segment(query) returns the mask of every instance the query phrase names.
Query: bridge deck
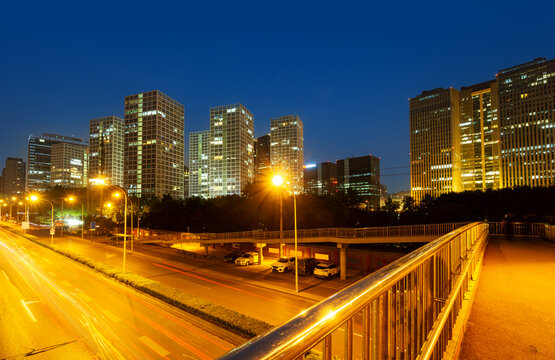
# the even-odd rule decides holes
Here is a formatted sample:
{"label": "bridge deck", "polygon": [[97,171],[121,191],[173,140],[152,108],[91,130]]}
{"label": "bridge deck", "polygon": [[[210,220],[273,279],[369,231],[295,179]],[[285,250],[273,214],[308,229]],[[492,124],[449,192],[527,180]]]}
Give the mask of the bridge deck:
{"label": "bridge deck", "polygon": [[482,273],[479,282],[476,297],[473,305],[461,348],[460,359],[555,359],[555,244],[539,238],[519,238],[491,237],[484,258]]}

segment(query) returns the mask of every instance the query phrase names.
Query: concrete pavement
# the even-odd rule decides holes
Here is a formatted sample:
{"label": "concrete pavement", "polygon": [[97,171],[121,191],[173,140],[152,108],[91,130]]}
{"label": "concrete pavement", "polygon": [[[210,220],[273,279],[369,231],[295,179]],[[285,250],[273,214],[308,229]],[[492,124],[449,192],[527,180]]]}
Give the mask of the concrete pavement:
{"label": "concrete pavement", "polygon": [[461,348],[460,359],[547,359],[555,359],[555,244],[539,238],[512,238],[492,236],[487,247],[476,296],[471,312]]}

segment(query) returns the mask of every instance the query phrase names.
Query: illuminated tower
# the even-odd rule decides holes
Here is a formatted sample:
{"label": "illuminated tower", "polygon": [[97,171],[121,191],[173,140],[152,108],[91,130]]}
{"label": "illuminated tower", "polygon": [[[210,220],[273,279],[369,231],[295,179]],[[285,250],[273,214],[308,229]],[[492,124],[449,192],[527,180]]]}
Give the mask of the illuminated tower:
{"label": "illuminated tower", "polygon": [[499,71],[497,78],[499,90],[499,118],[501,129],[501,144],[502,186],[511,188],[518,186],[550,186],[555,184],[555,60],[547,60],[541,57],[530,62]]}
{"label": "illuminated tower", "polygon": [[462,190],[477,190],[500,189],[500,137],[498,116],[497,81],[490,81],[479,84],[462,88],[460,94],[460,124],[461,170]]}
{"label": "illuminated tower", "polygon": [[210,108],[210,157],[209,161],[210,171],[209,177],[210,181],[209,198],[228,195],[241,195],[245,186],[254,181],[254,140],[253,136],[254,122],[252,113],[241,104],[234,104]]}
{"label": "illuminated tower", "polygon": [[447,89],[439,88],[429,91],[425,91],[420,95],[409,100],[410,110],[410,150],[411,172],[411,195],[416,201],[420,201],[426,194],[436,197],[445,193],[461,191],[460,152],[459,110],[459,91],[452,88]]}
{"label": "illuminated tower", "polygon": [[183,198],[184,174],[184,106],[178,102],[159,91],[155,90],[125,97],[125,113],[124,186],[130,195],[162,198],[165,194],[175,198]]}
{"label": "illuminated tower", "polygon": [[271,139],[271,158],[272,170],[283,173],[285,181],[289,183],[294,192],[303,192],[304,180],[303,182],[304,170],[303,133],[303,124],[299,116],[295,115],[293,116],[284,116],[271,119],[271,131],[270,135]]}
{"label": "illuminated tower", "polygon": [[123,187],[124,144],[124,120],[115,116],[109,116],[101,118],[90,120],[89,127],[89,172],[88,179],[103,178],[108,184],[112,184]]}

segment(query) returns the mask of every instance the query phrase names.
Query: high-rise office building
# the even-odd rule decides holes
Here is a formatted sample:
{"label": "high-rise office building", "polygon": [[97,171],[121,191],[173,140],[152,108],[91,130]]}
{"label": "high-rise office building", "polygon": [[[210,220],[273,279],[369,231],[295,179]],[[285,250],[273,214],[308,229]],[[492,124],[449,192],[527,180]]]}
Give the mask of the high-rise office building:
{"label": "high-rise office building", "polygon": [[189,164],[190,168],[189,177],[189,196],[196,197],[208,198],[209,194],[210,178],[209,180],[210,150],[210,133],[209,129],[204,131],[192,132],[189,135]]}
{"label": "high-rise office building", "polygon": [[366,205],[368,210],[378,210],[380,203],[380,158],[370,155],[365,156],[337,160],[337,191],[347,194],[350,192],[356,193],[360,200]]}
{"label": "high-rise office building", "polygon": [[124,142],[124,120],[115,116],[109,116],[101,118],[90,120],[89,127],[89,160],[88,164],[89,168],[88,179],[94,179],[101,178],[109,184],[123,186]]}
{"label": "high-rise office building", "polygon": [[305,193],[309,194],[322,196],[323,195],[329,195],[334,194],[337,190],[337,166],[335,163],[327,162],[305,165],[304,170],[304,185]]}
{"label": "high-rise office building", "polygon": [[183,198],[184,174],[184,106],[178,102],[159,91],[155,90],[125,97],[124,186],[130,195],[145,197],[162,197],[167,194],[174,198]]}
{"label": "high-rise office building", "polygon": [[209,198],[228,195],[241,195],[245,186],[254,181],[254,140],[253,136],[254,122],[252,113],[240,104],[234,104],[210,108],[210,146],[209,157],[210,179]]}
{"label": "high-rise office building", "polygon": [[4,170],[3,168],[2,173],[0,184],[1,189],[0,193],[6,196],[18,196],[24,194],[25,190],[26,169],[26,165],[22,158],[12,158],[10,157],[6,159]]}
{"label": "high-rise office building", "polygon": [[497,78],[499,90],[499,117],[501,129],[501,143],[502,187],[528,186],[532,187],[543,186],[552,186],[555,182],[555,60],[547,60],[542,57],[530,62],[499,71]]}
{"label": "high-rise office building", "polygon": [[27,175],[27,191],[48,191],[51,187],[51,148],[53,144],[60,143],[67,143],[79,145],[86,145],[82,139],[54,134],[45,133],[41,135],[30,135],[28,141],[28,159],[27,164],[28,168]]}
{"label": "high-rise office building", "polygon": [[87,186],[87,175],[88,171],[87,167],[88,149],[86,145],[63,142],[52,144],[51,151],[51,186],[60,186],[70,188],[81,188]]}
{"label": "high-rise office building", "polygon": [[270,142],[271,136],[268,134],[255,139],[254,165],[255,171],[255,182],[261,182],[265,180],[270,176],[271,172],[270,147],[271,149]]}
{"label": "high-rise office building", "polygon": [[410,99],[410,134],[411,190],[412,197],[418,202],[427,194],[437,198],[440,194],[462,191],[460,167],[460,139],[459,120],[460,116],[459,103],[459,91],[452,88],[447,89],[440,88],[425,92],[415,98]]}
{"label": "high-rise office building", "polygon": [[270,135],[271,139],[271,158],[272,170],[283,174],[285,182],[288,183],[292,190],[296,192],[302,192],[304,184],[303,181],[304,170],[303,129],[303,124],[299,116],[296,115],[292,116],[284,116],[271,119],[271,131]]}
{"label": "high-rise office building", "polygon": [[488,81],[483,83],[461,88],[460,95],[460,125],[461,169],[462,190],[477,190],[500,189],[500,136],[498,114],[497,81]]}

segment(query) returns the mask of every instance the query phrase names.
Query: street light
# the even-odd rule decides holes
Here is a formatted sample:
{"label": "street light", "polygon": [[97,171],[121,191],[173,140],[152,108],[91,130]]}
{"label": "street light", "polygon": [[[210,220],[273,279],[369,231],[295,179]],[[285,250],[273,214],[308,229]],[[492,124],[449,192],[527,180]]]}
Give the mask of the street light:
{"label": "street light", "polygon": [[[292,193],[294,201],[294,240],[295,262],[295,290],[297,293],[299,292],[298,287],[298,257],[297,244],[298,246],[297,239],[297,226],[296,203],[296,197],[295,192],[288,188]],[[272,180],[273,185],[279,188],[287,188],[281,175],[275,175]]]}
{"label": "street light", "polygon": [[41,200],[47,202],[51,205],[51,227],[50,231],[51,239],[51,246],[53,246],[53,239],[55,231],[54,228],[54,207],[52,203],[48,200],[44,199],[40,199],[37,195],[31,195],[30,198],[31,201],[35,202],[39,200]]}
{"label": "street light", "polygon": [[82,223],[81,230],[82,240],[84,236],[84,206],[82,202],[81,201],[77,201],[75,197],[71,196],[65,199],[69,202],[78,202],[81,206],[81,219]]}
{"label": "street light", "polygon": [[115,197],[120,197],[122,193],[123,194],[125,199],[124,204],[124,240],[123,259],[123,271],[125,274],[126,258],[126,249],[127,229],[127,203],[128,199],[127,194],[122,189],[120,194],[120,192],[114,192],[113,195]]}

